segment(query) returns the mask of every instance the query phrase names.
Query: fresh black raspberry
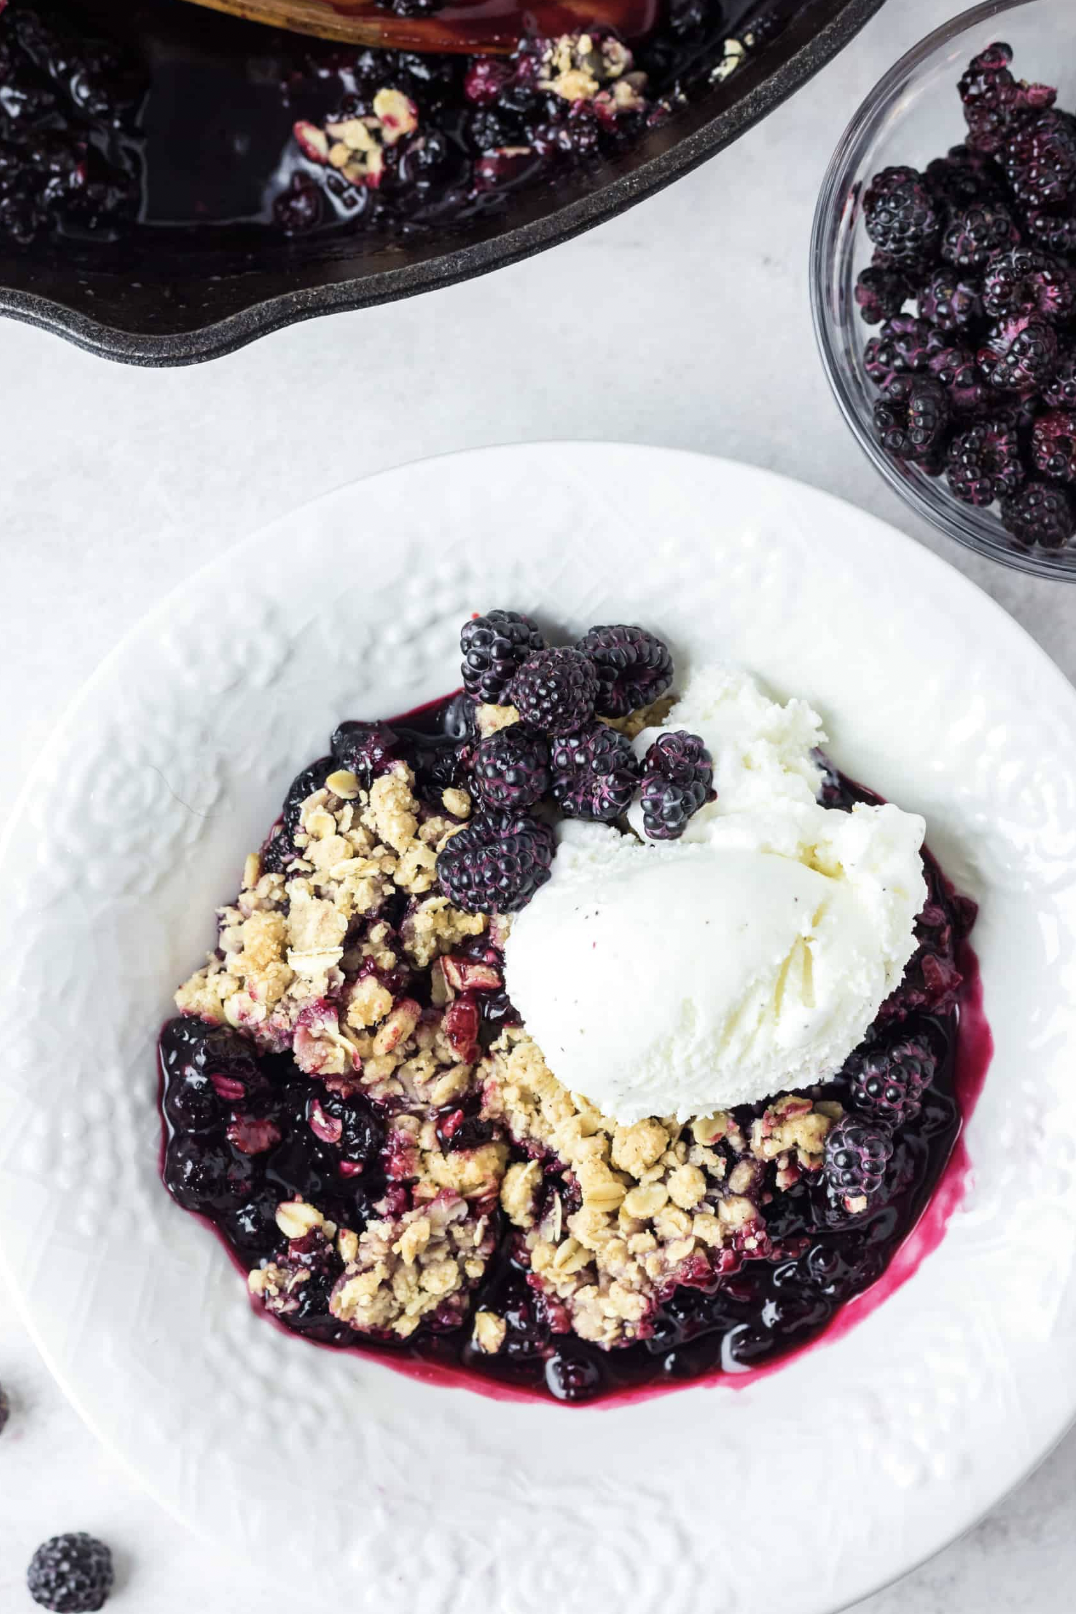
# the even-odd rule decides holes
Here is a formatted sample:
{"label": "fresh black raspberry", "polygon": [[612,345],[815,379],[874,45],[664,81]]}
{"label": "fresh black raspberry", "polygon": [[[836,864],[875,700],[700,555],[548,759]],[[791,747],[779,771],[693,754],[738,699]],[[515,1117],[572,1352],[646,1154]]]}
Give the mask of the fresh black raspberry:
{"label": "fresh black raspberry", "polygon": [[898,1126],[912,1120],[920,1111],[922,1093],[932,1080],[936,1069],[936,1060],[926,1041],[909,1038],[887,1047],[869,1049],[852,1060],[849,1072],[851,1099],[855,1108],[870,1118]]}
{"label": "fresh black raspberry", "polygon": [[977,355],[977,361],[988,385],[1004,391],[1027,392],[1041,388],[1050,377],[1057,364],[1059,350],[1057,334],[1053,326],[1041,320],[1022,316],[1000,321],[989,332]]}
{"label": "fresh black raspberry", "polygon": [[1054,323],[1068,319],[1076,302],[1076,283],[1068,267],[1035,249],[1020,245],[992,258],[984,270],[982,290],[982,309],[991,320],[1024,316],[1038,318]]}
{"label": "fresh black raspberry", "polygon": [[108,1547],[88,1534],[80,1532],[53,1537],[39,1547],[32,1558],[27,1574],[27,1586],[34,1601],[54,1614],[89,1614],[102,1608],[112,1588],[113,1580],[112,1555]]}
{"label": "fresh black raspberry", "polygon": [[894,376],[927,372],[932,350],[931,338],[937,335],[927,322],[910,315],[898,315],[884,322],[878,335],[868,340],[864,352],[865,364],[869,377],[880,387],[884,387]]}
{"label": "fresh black raspberry", "polygon": [[1019,232],[1007,207],[1002,202],[985,202],[975,204],[954,214],[941,239],[941,256],[948,263],[962,269],[981,268],[996,253],[1019,243]]}
{"label": "fresh black raspberry", "polygon": [[466,127],[472,147],[479,153],[494,153],[512,145],[513,134],[506,120],[495,110],[480,106],[466,118]]}
{"label": "fresh black raspberry", "polygon": [[388,771],[400,750],[401,741],[396,731],[385,723],[357,721],[343,722],[335,731],[330,742],[333,755],[340,768],[353,773],[367,789],[374,778]]}
{"label": "fresh black raspberry", "polygon": [[956,496],[972,505],[984,507],[1013,493],[1024,479],[1025,474],[1017,431],[1005,421],[991,419],[973,425],[953,438],[947,451],[947,474],[949,485]]}
{"label": "fresh black raspberry", "polygon": [[1037,417],[1032,428],[1032,457],[1037,468],[1042,475],[1052,480],[1072,483],[1076,481],[1076,414],[1062,410],[1053,410]]}
{"label": "fresh black raspberry", "polygon": [[1049,408],[1056,409],[1076,410],[1076,353],[1067,350],[1062,356],[1054,373],[1042,389],[1042,400]]}
{"label": "fresh black raspberry", "polygon": [[1028,208],[1062,208],[1068,206],[1076,194],[1076,130],[1068,116],[1056,110],[1050,110],[1013,128],[999,155],[999,159],[1018,202]]}
{"label": "fresh black raspberry", "polygon": [[1011,496],[1001,502],[1001,522],[1017,544],[1023,547],[1037,546],[1050,551],[1064,547],[1076,531],[1076,519],[1071,498],[1064,489],[1039,481],[1028,481]]}
{"label": "fresh black raspberry", "polygon": [[1056,214],[1041,209],[1029,209],[1024,216],[1028,235],[1041,247],[1055,256],[1070,257],[1076,254],[1076,213]]}
{"label": "fresh black raspberry", "polygon": [[475,700],[484,704],[508,704],[506,688],[524,661],[544,647],[544,639],[534,622],[524,614],[506,610],[493,610],[483,616],[477,616],[468,621],[461,630],[462,675],[466,691]]}
{"label": "fresh black raspberry", "polygon": [[1007,123],[1007,109],[1013,98],[1011,93],[1015,82],[1009,68],[1012,58],[1012,48],[1004,43],[996,42],[973,59],[957,84],[963,106],[972,148],[984,153],[992,153],[1000,148]]}
{"label": "fresh black raspberry", "polygon": [[912,284],[907,274],[899,267],[873,264],[862,270],[857,278],[854,297],[864,323],[875,325],[900,314],[912,291]]}
{"label": "fresh black raspberry", "polygon": [[1034,392],[1004,395],[989,389],[990,402],[987,412],[991,417],[1005,422],[1016,432],[1022,450],[1026,455],[1032,429],[1040,407],[1039,395]]}
{"label": "fresh black raspberry", "polygon": [[911,167],[889,167],[874,176],[863,200],[866,230],[873,243],[899,263],[917,265],[926,261],[935,249],[941,224],[940,216],[923,175]]}
{"label": "fresh black raspberry", "polygon": [[597,664],[581,650],[570,648],[542,649],[524,663],[512,681],[508,693],[510,701],[519,710],[522,720],[541,732],[551,735],[567,734],[581,727],[593,716],[600,688]]}
{"label": "fresh black raspberry", "polygon": [[967,326],[981,315],[982,309],[978,284],[972,276],[962,274],[953,267],[943,267],[934,271],[918,294],[918,310],[920,318],[945,332],[955,332]]}
{"label": "fresh black raspberry", "polygon": [[927,460],[943,445],[950,414],[948,396],[940,382],[931,377],[913,376],[895,376],[874,406],[874,426],[880,442],[887,452],[904,459]]}
{"label": "fresh black raspberry", "polygon": [[877,335],[870,338],[864,346],[864,364],[868,377],[878,387],[884,387],[898,374],[903,372],[897,368],[894,349],[891,344]]}
{"label": "fresh black raspberry", "polygon": [[640,765],[626,736],[599,722],[557,740],[552,747],[553,796],[566,816],[612,823],[627,810],[639,781]]}
{"label": "fresh black raspberry", "polygon": [[885,1169],[893,1150],[892,1138],[887,1130],[869,1123],[854,1115],[844,1115],[828,1133],[825,1145],[825,1173],[833,1192],[842,1202],[846,1210],[853,1213],[864,1207],[856,1202],[870,1199],[879,1193],[884,1181]]}
{"label": "fresh black raspberry", "polygon": [[895,367],[898,372],[912,374],[925,372],[928,368],[934,334],[928,322],[910,315],[898,315],[884,323],[880,332],[882,339],[890,344],[894,358]]}
{"label": "fresh black raspberry", "polygon": [[964,209],[976,202],[1000,199],[1004,185],[993,159],[962,144],[951,148],[946,156],[934,159],[929,163],[924,176],[935,200],[946,212]]}
{"label": "fresh black raspberry", "polygon": [[577,648],[592,661],[597,671],[599,686],[596,710],[601,715],[614,718],[622,717],[657,700],[670,686],[673,676],[672,658],[666,643],[638,626],[623,625],[593,626],[578,642]]}
{"label": "fresh black raspberry", "polygon": [[955,345],[950,347],[942,346],[932,353],[929,366],[929,374],[943,386],[947,394],[952,414],[966,420],[984,413],[991,395],[984,383],[977,365],[975,354],[963,346]]}
{"label": "fresh black raspberry", "polygon": [[550,788],[549,747],[540,737],[533,735],[521,724],[515,724],[481,741],[474,752],[473,781],[476,792],[484,808],[514,811],[536,803]]}
{"label": "fresh black raspberry", "polygon": [[689,820],[702,806],[717,798],[712,786],[713,774],[712,757],[700,737],[681,731],[670,731],[663,734],[651,745],[644,758],[641,794],[644,833],[651,839],[666,840],[680,838]]}
{"label": "fresh black raspberry", "polygon": [[1006,43],[996,42],[973,59],[958,85],[969,133],[968,144],[979,152],[992,154],[1000,151],[1014,123],[1027,113],[1048,108],[1056,98],[1056,91],[1048,86],[1017,81],[1009,70],[1013,50]]}
{"label": "fresh black raspberry", "polygon": [[555,848],[553,833],[548,826],[521,814],[484,814],[449,839],[437,858],[437,875],[445,895],[462,911],[492,914],[514,912],[526,906],[550,875]]}

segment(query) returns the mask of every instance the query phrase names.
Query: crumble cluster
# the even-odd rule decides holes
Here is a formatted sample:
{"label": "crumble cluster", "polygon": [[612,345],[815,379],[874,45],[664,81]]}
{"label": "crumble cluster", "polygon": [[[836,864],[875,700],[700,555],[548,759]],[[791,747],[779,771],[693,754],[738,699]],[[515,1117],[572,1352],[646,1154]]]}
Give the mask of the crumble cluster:
{"label": "crumble cluster", "polygon": [[385,166],[385,149],[417,131],[419,124],[418,110],[414,102],[399,90],[383,87],[373,97],[371,112],[328,122],[322,127],[303,120],[294,125],[294,136],[305,156],[313,162],[336,170],[349,182],[359,187],[378,188]]}
{"label": "crumble cluster", "polygon": [[[399,1047],[411,1040],[421,1013],[407,998],[396,1004],[388,977],[402,967],[427,968],[439,953],[487,929],[485,916],[461,913],[436,891],[436,854],[470,814],[470,798],[464,790],[446,790],[443,814],[430,812],[413,793],[414,776],[405,763],[397,762],[366,789],[349,770],[337,770],[303,804],[293,842],[296,854],[284,872],[263,872],[259,854],[248,857],[236,904],[220,909],[219,947],[175,995],[179,1010],[241,1029],[266,1052],[292,1050],[298,1066],[309,1075],[343,1077],[363,1071],[364,1085],[375,1086],[392,1075]],[[391,898],[401,892],[410,902],[397,931],[379,916]]]}
{"label": "crumble cluster", "polygon": [[598,721],[623,734],[632,741],[645,729],[653,727],[661,727],[674,706],[676,698],[672,693],[660,697],[650,704],[636,710],[621,718],[598,717]]}
{"label": "crumble cluster", "polygon": [[647,73],[635,69],[631,50],[613,35],[565,34],[545,42],[539,61],[538,87],[572,104],[590,103],[598,113],[615,118],[618,113],[643,111],[646,107]]}
{"label": "crumble cluster", "polygon": [[488,738],[504,729],[512,727],[521,721],[520,712],[510,704],[501,705],[484,703],[476,706],[476,720],[477,732],[481,738]]}
{"label": "crumble cluster", "polygon": [[769,1249],[762,1206],[770,1196],[765,1166],[774,1162],[776,1188],[791,1188],[804,1173],[823,1169],[825,1136],[840,1114],[840,1107],[789,1094],[771,1105],[746,1136],[731,1114],[720,1111],[685,1124],[651,1117],[626,1128],[603,1116],[581,1095],[569,1093],[550,1072],[536,1044],[521,1028],[506,1030],[482,1068],[484,1114],[499,1121],[529,1158],[509,1165],[501,1186],[501,1206],[515,1228],[555,1331],[568,1331],[607,1347],[646,1337],[654,1310],[678,1285],[704,1284]]}
{"label": "crumble cluster", "polygon": [[[264,871],[257,853],[248,858],[237,901],[220,910],[219,948],[175,996],[180,1011],[239,1029],[266,1053],[290,1050],[299,1069],[343,1099],[358,1094],[376,1105],[385,1127],[380,1163],[385,1188],[363,1228],[340,1226],[306,1200],[285,1200],[276,1209],[282,1248],[248,1277],[252,1293],[283,1319],[302,1310],[312,1285],[327,1292],[329,1314],[359,1333],[402,1341],[424,1323],[440,1328],[463,1325],[506,1221],[552,1334],[570,1332],[608,1348],[647,1337],[656,1308],[680,1285],[705,1284],[769,1249],[762,1207],[777,1193],[823,1167],[826,1134],[842,1114],[839,1106],[786,1094],[744,1131],[731,1114],[719,1112],[684,1125],[666,1117],[620,1126],[557,1081],[525,1029],[509,1023],[486,1053],[481,1050],[479,1001],[504,989],[500,964],[506,921],[456,910],[436,886],[436,854],[471,815],[468,792],[448,788],[437,811],[417,798],[412,770],[399,760],[367,785],[342,768],[303,801],[283,872]],[[508,1325],[493,1307],[480,1305],[472,1324],[475,1348],[492,1355],[503,1347]],[[661,702],[612,724],[629,735],[660,718]],[[487,732],[512,721],[512,707],[482,706],[478,726]],[[310,1123],[320,1139],[333,1142],[332,1121],[317,1103]]]}
{"label": "crumble cluster", "polygon": [[[348,770],[338,770],[303,802],[286,872],[263,872],[258,854],[248,857],[239,898],[220,912],[219,947],[175,995],[179,1010],[240,1029],[267,1053],[290,1048],[298,1068],[339,1094],[361,1093],[387,1111],[385,1169],[392,1186],[383,1213],[360,1233],[329,1223],[315,1206],[286,1200],[277,1210],[277,1223],[288,1242],[279,1260],[251,1274],[250,1286],[269,1309],[285,1317],[302,1305],[302,1292],[333,1250],[345,1264],[331,1301],[331,1313],[360,1331],[407,1337],[429,1312],[444,1321],[465,1307],[465,1296],[482,1275],[493,1244],[498,1191],[508,1156],[504,1142],[444,1154],[433,1117],[472,1090],[476,1049],[473,1017],[452,1012],[461,992],[501,985],[500,975],[469,959],[445,960],[453,947],[488,931],[486,916],[461,913],[434,889],[436,854],[471,812],[470,795],[457,787],[443,792],[444,814],[429,811],[413,792],[414,776],[398,761],[366,788]],[[388,903],[403,896],[407,905],[397,930],[381,916]],[[426,1008],[408,994],[407,981],[425,973]]]}
{"label": "crumble cluster", "polygon": [[361,1233],[338,1227],[312,1205],[302,1201],[283,1202],[277,1210],[277,1224],[289,1242],[279,1258],[249,1273],[249,1289],[273,1313],[285,1319],[302,1306],[304,1289],[324,1269],[334,1270],[343,1262],[343,1274],[336,1278],[329,1304],[332,1315],[361,1333],[404,1340],[429,1318],[442,1327],[458,1327],[465,1319],[469,1295],[482,1276],[495,1245],[494,1198],[481,1211],[453,1189],[435,1190],[428,1183],[416,1188],[414,1207],[399,1215],[387,1214],[369,1222]]}

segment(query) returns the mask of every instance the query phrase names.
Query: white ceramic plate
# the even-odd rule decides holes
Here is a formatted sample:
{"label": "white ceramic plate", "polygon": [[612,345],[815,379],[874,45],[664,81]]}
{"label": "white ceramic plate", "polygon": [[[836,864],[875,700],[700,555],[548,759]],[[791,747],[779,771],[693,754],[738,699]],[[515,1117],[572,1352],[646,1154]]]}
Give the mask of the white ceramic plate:
{"label": "white ceramic plate", "polygon": [[[759,470],[668,451],[600,445],[542,445],[483,451],[404,468],[345,489],[272,525],[183,587],[105,663],[70,712],[30,781],[1,853],[4,1059],[0,1063],[0,1221],[7,1272],[47,1360],[88,1421],[181,1519],[304,1588],[303,1605],[422,1614],[648,1614],[690,1608],[823,1614],[896,1576],[961,1532],[1042,1456],[1076,1411],[1076,1081],[1076,694],[1030,640],[993,603],[932,555],[853,508]],[[748,1388],[694,1387],[635,1405],[591,1409],[505,1402],[413,1381],[372,1358],[322,1352],[256,1319],[221,1247],[168,1200],[158,1180],[153,1041],[174,987],[212,942],[214,905],[232,895],[244,856],[274,817],[288,781],[341,718],[397,712],[453,686],[459,622],[491,605],[516,605],[576,632],[599,620],[639,620],[668,635],[682,660],[716,654],[747,663],[779,691],[807,696],[826,715],[838,764],[928,820],[930,841],[950,875],[983,904],[976,934],[997,1055],[968,1135],[975,1182],[941,1245],[906,1285],[856,1327]]]}

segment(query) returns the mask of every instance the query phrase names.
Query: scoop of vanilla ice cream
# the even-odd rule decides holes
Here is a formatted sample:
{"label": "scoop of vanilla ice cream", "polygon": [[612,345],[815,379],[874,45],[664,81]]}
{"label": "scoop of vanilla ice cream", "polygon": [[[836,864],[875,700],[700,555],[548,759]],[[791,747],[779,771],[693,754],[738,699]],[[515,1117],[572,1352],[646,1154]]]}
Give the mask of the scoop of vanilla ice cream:
{"label": "scoop of vanilla ice cream", "polygon": [[[645,842],[606,826],[566,822],[560,826],[552,877],[514,921],[505,951],[508,993],[558,1080],[624,1124],[651,1115],[689,1118],[824,1079],[839,1069],[899,980],[915,945],[912,926],[927,897],[919,854],[925,830],[924,820],[890,805],[826,810],[815,799],[822,771],[811,753],[824,737],[818,716],[804,702],[772,703],[747,675],[729,668],[701,668],[666,725],[701,734],[713,756],[718,800],[696,814],[680,842]],[[642,751],[656,735],[638,737]]]}

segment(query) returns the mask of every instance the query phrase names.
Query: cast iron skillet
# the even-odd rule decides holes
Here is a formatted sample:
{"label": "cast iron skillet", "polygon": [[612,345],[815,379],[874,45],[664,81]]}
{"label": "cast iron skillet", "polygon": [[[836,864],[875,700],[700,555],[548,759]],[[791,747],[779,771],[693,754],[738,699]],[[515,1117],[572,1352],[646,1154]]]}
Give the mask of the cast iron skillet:
{"label": "cast iron skillet", "polygon": [[50,330],[103,357],[150,366],[189,364],[220,356],[284,325],[339,310],[363,308],[447,285],[526,258],[611,218],[702,163],[779,105],[842,49],[884,0],[811,0],[766,49],[619,158],[576,173],[554,187],[540,184],[513,196],[506,214],[421,239],[379,240],[370,233],[268,243],[254,251],[204,243],[174,245],[167,230],[138,232],[121,267],[60,255],[39,256],[16,249],[0,249],[0,312]]}

